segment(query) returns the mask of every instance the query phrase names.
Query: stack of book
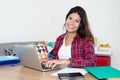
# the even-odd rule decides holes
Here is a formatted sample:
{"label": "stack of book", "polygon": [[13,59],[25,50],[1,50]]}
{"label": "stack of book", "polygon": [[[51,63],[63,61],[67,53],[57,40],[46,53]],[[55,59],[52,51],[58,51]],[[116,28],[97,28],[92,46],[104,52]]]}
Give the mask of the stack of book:
{"label": "stack of book", "polygon": [[80,73],[59,73],[58,76],[60,80],[84,80],[83,75]]}

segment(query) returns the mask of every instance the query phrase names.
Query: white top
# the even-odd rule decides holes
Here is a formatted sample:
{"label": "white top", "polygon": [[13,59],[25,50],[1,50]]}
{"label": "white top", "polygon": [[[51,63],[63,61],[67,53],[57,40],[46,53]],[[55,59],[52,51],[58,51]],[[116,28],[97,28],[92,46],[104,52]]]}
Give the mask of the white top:
{"label": "white top", "polygon": [[67,59],[71,58],[71,45],[67,46],[65,46],[65,36],[63,42],[63,43],[58,52],[58,55],[59,59]]}

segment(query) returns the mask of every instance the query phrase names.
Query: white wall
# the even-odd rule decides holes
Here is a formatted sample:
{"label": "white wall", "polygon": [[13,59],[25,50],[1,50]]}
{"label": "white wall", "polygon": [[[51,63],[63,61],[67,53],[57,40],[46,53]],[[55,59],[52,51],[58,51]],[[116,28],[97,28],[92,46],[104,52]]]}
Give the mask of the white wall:
{"label": "white wall", "polygon": [[70,8],[74,6],[79,5],[83,7],[86,11],[88,15],[88,17],[93,33],[99,40],[99,44],[109,42],[112,47],[113,54],[112,57],[112,66],[116,67],[116,68],[120,69],[120,62],[118,62],[120,59],[120,46],[120,40],[119,33],[120,35],[119,29],[120,23],[119,25],[120,17],[120,0],[0,0],[0,43],[12,42],[16,42],[23,41],[21,42],[28,41],[37,41],[44,40],[51,41],[55,41],[56,37],[63,32],[62,28],[64,23],[65,17]]}

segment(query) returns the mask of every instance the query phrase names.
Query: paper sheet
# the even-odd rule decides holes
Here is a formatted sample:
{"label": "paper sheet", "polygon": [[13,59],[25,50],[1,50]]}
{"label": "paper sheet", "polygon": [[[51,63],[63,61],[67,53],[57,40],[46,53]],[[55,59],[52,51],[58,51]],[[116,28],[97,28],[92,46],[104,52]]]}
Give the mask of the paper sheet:
{"label": "paper sheet", "polygon": [[88,72],[84,69],[80,68],[70,68],[66,67],[68,68],[64,68],[50,75],[54,76],[58,76],[58,73],[72,73],[79,72],[83,75],[84,75]]}

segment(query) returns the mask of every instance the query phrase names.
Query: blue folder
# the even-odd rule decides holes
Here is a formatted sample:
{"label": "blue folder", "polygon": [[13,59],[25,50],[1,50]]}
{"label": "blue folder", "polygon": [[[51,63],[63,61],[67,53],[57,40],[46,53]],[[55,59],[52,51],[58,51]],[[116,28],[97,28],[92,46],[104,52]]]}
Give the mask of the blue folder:
{"label": "blue folder", "polygon": [[0,65],[15,64],[16,64],[20,62],[20,61],[19,57],[13,56],[0,56]]}

